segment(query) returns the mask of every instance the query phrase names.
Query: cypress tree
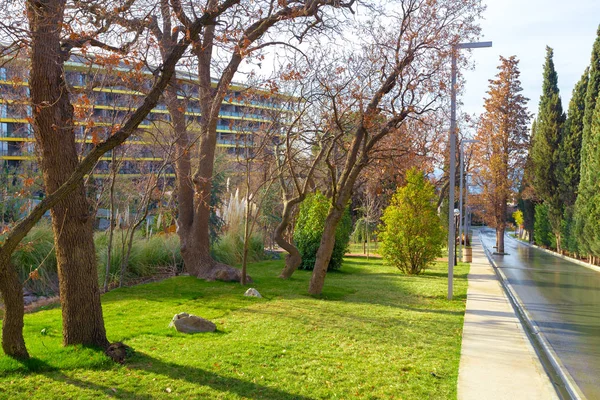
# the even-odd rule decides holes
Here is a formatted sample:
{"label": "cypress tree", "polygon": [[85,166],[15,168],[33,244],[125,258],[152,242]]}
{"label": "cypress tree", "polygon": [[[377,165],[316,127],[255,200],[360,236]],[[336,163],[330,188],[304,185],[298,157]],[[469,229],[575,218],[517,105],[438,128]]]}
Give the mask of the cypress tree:
{"label": "cypress tree", "polygon": [[574,205],[580,180],[581,149],[582,143],[583,125],[585,106],[585,101],[588,83],[589,69],[588,67],[575,87],[569,104],[568,115],[563,132],[563,139],[560,145],[560,162],[561,199],[567,207]]}
{"label": "cypress tree", "polygon": [[533,185],[537,195],[546,206],[549,221],[556,239],[556,246],[560,252],[560,246],[561,226],[563,210],[559,189],[560,183],[559,176],[560,154],[559,148],[562,137],[562,131],[565,119],[558,87],[558,80],[553,61],[553,51],[550,47],[546,47],[546,60],[544,65],[542,94],[540,100],[536,126],[536,134],[531,152],[534,174]]}
{"label": "cypress tree", "polygon": [[535,140],[536,124],[535,118],[532,123],[528,153],[525,163],[523,174],[519,190],[519,209],[523,212],[525,229],[528,233],[529,241],[534,242],[534,230],[535,206],[537,199],[532,185],[533,179],[533,165],[531,157],[531,149]]}
{"label": "cypress tree", "polygon": [[596,222],[592,220],[591,211],[595,206],[592,199],[598,190],[595,184],[598,180],[598,163],[594,161],[593,148],[597,147],[598,139],[597,134],[595,141],[592,132],[592,124],[597,101],[598,93],[600,89],[600,27],[599,25],[596,39],[593,46],[589,71],[589,77],[585,100],[585,108],[583,120],[580,173],[580,180],[578,194],[575,205],[575,230],[577,237],[579,246],[582,251],[596,255],[599,253],[591,251],[597,241],[592,234],[593,229],[591,229],[586,225]]}
{"label": "cypress tree", "polygon": [[544,203],[540,203],[535,205],[534,209],[535,211],[535,220],[534,237],[535,243],[541,246],[546,247],[556,247],[555,236],[554,236],[549,222],[548,213],[548,208]]}
{"label": "cypress tree", "polygon": [[581,145],[583,129],[583,122],[585,107],[585,99],[587,90],[589,74],[589,68],[586,69],[580,80],[575,87],[569,104],[568,115],[563,132],[563,137],[560,147],[560,196],[564,206],[563,220],[561,226],[562,247],[571,253],[578,253],[577,242],[574,231],[574,206],[577,196],[578,188],[580,179]]}
{"label": "cypress tree", "polygon": [[600,256],[600,192],[599,188],[600,182],[600,101],[597,101],[591,125],[587,151],[586,165],[589,172],[586,184],[587,200],[584,211],[585,211],[586,222],[583,228],[582,234],[585,239],[589,253],[595,257]]}

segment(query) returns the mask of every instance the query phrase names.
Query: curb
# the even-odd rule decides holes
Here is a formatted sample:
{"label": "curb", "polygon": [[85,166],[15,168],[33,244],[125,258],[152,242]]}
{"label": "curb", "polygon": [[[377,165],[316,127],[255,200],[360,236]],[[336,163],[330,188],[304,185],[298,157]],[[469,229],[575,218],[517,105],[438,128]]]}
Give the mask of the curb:
{"label": "curb", "polygon": [[479,233],[479,238],[485,253],[510,301],[516,311],[519,318],[524,325],[525,331],[545,368],[549,374],[554,385],[560,397],[565,399],[580,400],[588,400],[581,391],[554,351],[549,343],[545,338],[537,325],[531,318],[503,272],[496,264],[489,251],[483,243],[481,231]]}
{"label": "curb", "polygon": [[545,252],[552,255],[574,263],[595,271],[600,273],[600,267],[568,256],[563,255],[551,250],[543,248],[534,244],[521,241],[510,236],[506,236],[513,240],[517,241],[517,242],[527,246],[532,247]]}

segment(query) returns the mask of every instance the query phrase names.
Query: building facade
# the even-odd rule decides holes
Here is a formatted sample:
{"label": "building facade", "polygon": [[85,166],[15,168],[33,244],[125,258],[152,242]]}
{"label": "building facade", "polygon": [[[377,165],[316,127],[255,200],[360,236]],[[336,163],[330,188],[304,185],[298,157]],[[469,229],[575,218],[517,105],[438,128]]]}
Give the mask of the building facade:
{"label": "building facade", "polygon": [[[73,127],[82,156],[98,142],[118,128],[143,100],[145,91],[149,90],[154,77],[150,71],[122,64],[114,66],[100,66],[74,56],[65,65],[65,75],[74,109],[75,118]],[[234,83],[222,104],[217,129],[217,145],[232,155],[251,151],[255,136],[261,131],[277,129],[287,117],[290,106],[284,97]],[[31,114],[27,76],[27,64],[17,61],[0,66],[0,166],[5,173],[9,174],[19,170],[25,163],[35,163],[35,141],[31,124]],[[160,170],[167,176],[173,176],[173,168],[170,164],[173,139],[169,115],[164,103],[159,103],[151,112],[125,145],[115,150],[116,154],[108,153],[100,160],[94,171],[94,177],[101,178],[109,173],[111,161],[119,160],[119,173],[125,176],[134,177]],[[198,99],[197,77],[192,74],[177,72],[179,96],[186,108],[186,119],[192,143],[198,131],[198,120],[201,114]]]}

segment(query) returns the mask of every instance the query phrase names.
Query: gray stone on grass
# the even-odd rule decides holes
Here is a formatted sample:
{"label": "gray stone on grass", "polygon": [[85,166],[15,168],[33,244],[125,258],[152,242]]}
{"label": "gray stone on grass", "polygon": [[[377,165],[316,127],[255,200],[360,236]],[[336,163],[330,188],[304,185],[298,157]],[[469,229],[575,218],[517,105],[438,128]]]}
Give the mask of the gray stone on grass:
{"label": "gray stone on grass", "polygon": [[169,325],[169,327],[175,327],[176,330],[183,333],[189,333],[212,332],[216,331],[216,325],[210,321],[197,316],[182,312],[183,313],[176,314]]}
{"label": "gray stone on grass", "polygon": [[244,294],[244,296],[262,298],[261,294],[254,288],[249,288]]}

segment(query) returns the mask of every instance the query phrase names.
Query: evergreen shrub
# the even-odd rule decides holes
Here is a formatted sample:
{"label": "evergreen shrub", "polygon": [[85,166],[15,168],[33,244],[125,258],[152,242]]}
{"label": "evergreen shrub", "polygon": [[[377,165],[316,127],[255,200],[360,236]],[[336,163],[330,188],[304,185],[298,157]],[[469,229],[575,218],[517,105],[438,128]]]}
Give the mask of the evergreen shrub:
{"label": "evergreen shrub", "polygon": [[418,274],[434,262],[436,258],[442,255],[442,250],[446,237],[446,233],[441,220],[437,213],[435,203],[436,197],[433,185],[425,179],[424,175],[415,168],[407,172],[407,185],[399,188],[392,198],[390,204],[384,211],[382,218],[383,223],[380,227],[381,252],[386,262],[396,267],[406,274]]}
{"label": "evergreen shrub", "polygon": [[[301,205],[294,231],[294,241],[302,257],[302,263],[298,269],[313,270],[317,253],[323,233],[325,221],[331,204],[330,200],[322,193],[316,191],[316,193],[308,195]],[[342,265],[344,256],[348,249],[349,242],[352,229],[352,223],[350,213],[348,208],[346,208],[336,230],[334,247],[331,259],[328,266],[328,271],[340,269]]]}

